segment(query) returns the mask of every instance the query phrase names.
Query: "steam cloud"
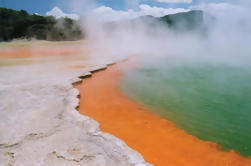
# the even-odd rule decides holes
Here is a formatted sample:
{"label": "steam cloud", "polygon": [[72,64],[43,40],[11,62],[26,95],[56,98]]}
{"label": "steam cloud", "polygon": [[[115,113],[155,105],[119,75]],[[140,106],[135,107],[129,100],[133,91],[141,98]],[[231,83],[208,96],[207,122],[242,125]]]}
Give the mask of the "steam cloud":
{"label": "steam cloud", "polygon": [[[139,11],[131,9],[127,11],[116,11],[108,7],[98,7],[92,2],[90,7],[81,19],[84,28],[87,33],[87,38],[90,42],[94,54],[106,55],[115,58],[123,58],[131,56],[138,57],[143,57],[143,59],[150,59],[156,56],[171,56],[183,58],[191,61],[198,60],[211,61],[215,63],[226,63],[238,65],[249,64],[250,60],[251,47],[249,46],[251,42],[251,18],[249,12],[251,8],[249,2],[243,1],[228,3],[202,3],[196,6],[191,6],[190,9],[167,9],[152,7],[145,5],[139,5]],[[186,12],[194,9],[204,11],[204,25],[207,29],[206,35],[195,31],[189,31],[185,33],[179,33],[175,32],[159,21],[150,20],[143,20],[131,21],[135,18],[145,15],[152,15],[158,17],[171,13]],[[138,5],[136,0],[132,3],[127,4],[133,6]],[[105,26],[108,24],[116,24],[116,26]]]}

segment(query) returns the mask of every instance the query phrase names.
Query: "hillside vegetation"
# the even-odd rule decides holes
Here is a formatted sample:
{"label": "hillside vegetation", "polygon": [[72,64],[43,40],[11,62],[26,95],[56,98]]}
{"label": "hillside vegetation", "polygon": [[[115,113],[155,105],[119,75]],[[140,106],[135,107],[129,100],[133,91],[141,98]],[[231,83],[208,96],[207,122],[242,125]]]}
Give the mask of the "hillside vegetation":
{"label": "hillside vegetation", "polygon": [[[57,19],[52,16],[41,16],[36,14],[30,15],[24,10],[17,11],[15,10],[4,8],[0,8],[0,41],[9,41],[13,39],[33,39],[55,41],[70,41],[83,39],[85,37],[84,32],[81,27],[78,21],[67,18],[63,18]],[[138,22],[143,21],[147,22],[149,27],[158,26],[157,22],[163,23],[170,29],[176,32],[180,32],[189,31],[199,30],[205,32],[206,29],[204,25],[203,12],[194,10],[196,11],[192,11],[181,13],[167,15],[163,17],[158,18],[151,16],[142,16],[138,18],[126,21],[130,24],[124,24],[119,21],[107,23],[103,26],[109,31],[113,31],[116,27],[121,26],[129,26],[129,28],[134,29]]]}
{"label": "hillside vegetation", "polygon": [[192,30],[196,30],[202,28],[203,26],[203,21],[204,23],[203,17],[204,13],[202,11],[196,10],[192,10],[194,11],[185,12],[174,14],[167,15],[163,17],[159,18],[159,20],[164,22],[167,23],[170,28],[181,31],[188,30],[188,31]]}
{"label": "hillside vegetation", "polygon": [[208,27],[206,26],[205,17],[207,17],[207,24],[209,20],[210,21],[212,21],[209,23],[213,24],[214,18],[205,14],[203,11],[197,10],[193,10],[191,11],[178,13],[174,14],[170,14],[162,17],[156,17],[149,15],[142,16],[137,18],[126,20],[117,21],[111,22],[104,24],[104,27],[106,31],[110,34],[112,34],[117,28],[120,29],[125,29],[131,31],[133,34],[136,30],[141,31],[143,27],[147,34],[148,33],[153,35],[159,28],[165,28],[169,30],[172,32],[181,34],[193,32],[198,32],[198,34],[206,35],[208,30]]}
{"label": "hillside vegetation", "polygon": [[0,8],[0,41],[7,41],[18,38],[22,38],[29,39],[33,38],[41,40],[49,40],[53,41],[70,40],[68,41],[82,39],[84,35],[77,21],[68,18],[64,18],[56,19],[51,16],[42,16],[34,14],[32,15],[29,14],[24,10],[17,11],[15,10],[4,8]]}

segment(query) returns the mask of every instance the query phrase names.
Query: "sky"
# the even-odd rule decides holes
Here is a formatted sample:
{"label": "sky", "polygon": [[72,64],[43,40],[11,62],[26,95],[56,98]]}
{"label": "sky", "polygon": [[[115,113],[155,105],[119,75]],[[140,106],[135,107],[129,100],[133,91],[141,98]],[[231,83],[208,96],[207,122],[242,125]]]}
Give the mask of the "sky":
{"label": "sky", "polygon": [[112,17],[114,19],[123,17],[126,18],[130,16],[150,15],[159,16],[180,12],[188,11],[192,7],[197,6],[201,4],[216,4],[227,3],[242,0],[0,0],[0,6],[17,10],[23,9],[27,11],[31,14],[36,13],[43,15],[53,15],[56,17],[63,17],[67,16],[71,18],[77,19],[81,15],[87,11],[91,9],[95,9],[96,14],[102,15],[105,18],[111,15],[116,15]]}

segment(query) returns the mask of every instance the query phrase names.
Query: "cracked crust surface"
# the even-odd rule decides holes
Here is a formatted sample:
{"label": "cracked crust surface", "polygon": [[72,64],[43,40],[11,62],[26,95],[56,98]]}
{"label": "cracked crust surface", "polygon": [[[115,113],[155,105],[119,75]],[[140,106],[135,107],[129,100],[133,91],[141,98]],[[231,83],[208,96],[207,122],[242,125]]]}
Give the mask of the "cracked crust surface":
{"label": "cracked crust surface", "polygon": [[69,65],[73,65],[75,62],[66,62],[55,65],[55,62],[43,64],[34,64],[22,66],[1,67],[0,74],[1,79],[0,82],[0,141],[0,166],[41,166],[70,165],[107,166],[118,165],[122,166],[127,165],[138,165],[136,166],[151,165],[144,161],[143,157],[137,152],[131,149],[122,141],[109,134],[100,131],[98,123],[92,119],[88,117],[80,115],[75,108],[77,108],[79,101],[78,97],[80,92],[71,85],[82,80],[77,77],[85,78],[85,75],[90,77],[90,72],[105,68],[104,64],[96,66],[85,62],[85,66],[90,66],[89,68],[69,70]]}

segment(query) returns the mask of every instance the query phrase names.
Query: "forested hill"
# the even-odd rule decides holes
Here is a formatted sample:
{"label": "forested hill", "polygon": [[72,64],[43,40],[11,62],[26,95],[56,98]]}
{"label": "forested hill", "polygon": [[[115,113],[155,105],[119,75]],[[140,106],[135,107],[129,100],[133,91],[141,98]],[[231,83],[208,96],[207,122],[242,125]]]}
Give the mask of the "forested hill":
{"label": "forested hill", "polygon": [[[152,23],[154,24],[158,22],[162,22],[163,23],[169,27],[169,29],[173,30],[177,32],[186,31],[200,30],[204,28],[204,12],[199,10],[193,10],[191,11],[178,13],[174,14],[170,14],[159,18],[151,16],[141,16],[140,19],[144,20],[147,22]],[[135,20],[138,21],[138,18]],[[211,19],[213,19],[212,17]]]}
{"label": "forested hill", "polygon": [[194,30],[202,28],[204,21],[204,15],[203,11],[197,10],[191,10],[193,11],[179,13],[167,15],[163,17],[162,17],[158,19],[166,23],[167,23],[170,28],[181,31],[188,30]]}
{"label": "forested hill", "polygon": [[0,41],[7,41],[18,38],[22,38],[31,39],[33,38],[41,40],[61,41],[62,40],[78,40],[83,39],[84,35],[77,21],[68,18],[64,18],[56,19],[51,16],[42,16],[34,14],[32,15],[28,14],[25,10],[18,11],[10,9],[0,7]]}
{"label": "forested hill", "polygon": [[171,14],[161,17],[156,17],[149,15],[141,16],[136,18],[125,20],[115,21],[104,24],[104,28],[110,33],[112,33],[113,29],[120,28],[124,28],[130,30],[134,30],[138,28],[142,28],[141,23],[144,23],[145,30],[147,30],[147,33],[152,33],[154,30],[159,28],[160,27],[169,29],[171,33],[172,32],[181,34],[195,32],[198,34],[206,35],[208,30],[207,23],[211,23],[212,25],[215,18],[206,14],[202,11],[198,10],[192,10],[192,11],[176,13],[177,14]]}
{"label": "forested hill", "polygon": [[[79,40],[84,38],[84,32],[80,26],[79,22],[75,20],[68,18],[63,18],[57,19],[51,16],[42,16],[34,14],[32,15],[28,14],[25,10],[18,11],[10,9],[0,7],[0,41],[9,41],[13,39],[31,39],[33,38],[41,40],[60,41],[66,41]],[[133,26],[140,21],[144,20],[149,23],[149,27],[159,26],[155,23],[161,22],[168,26],[172,30],[176,32],[186,32],[188,31],[199,30],[203,32],[207,29],[203,25],[203,17],[204,13],[202,11],[198,11],[194,10],[196,11],[192,11],[181,13],[167,15],[163,17],[158,18],[151,16],[142,16],[135,19],[127,20],[130,24],[128,25]],[[113,31],[113,29],[120,25],[125,27],[125,24],[120,24],[120,21],[107,23],[106,22],[105,26],[108,30]]]}

